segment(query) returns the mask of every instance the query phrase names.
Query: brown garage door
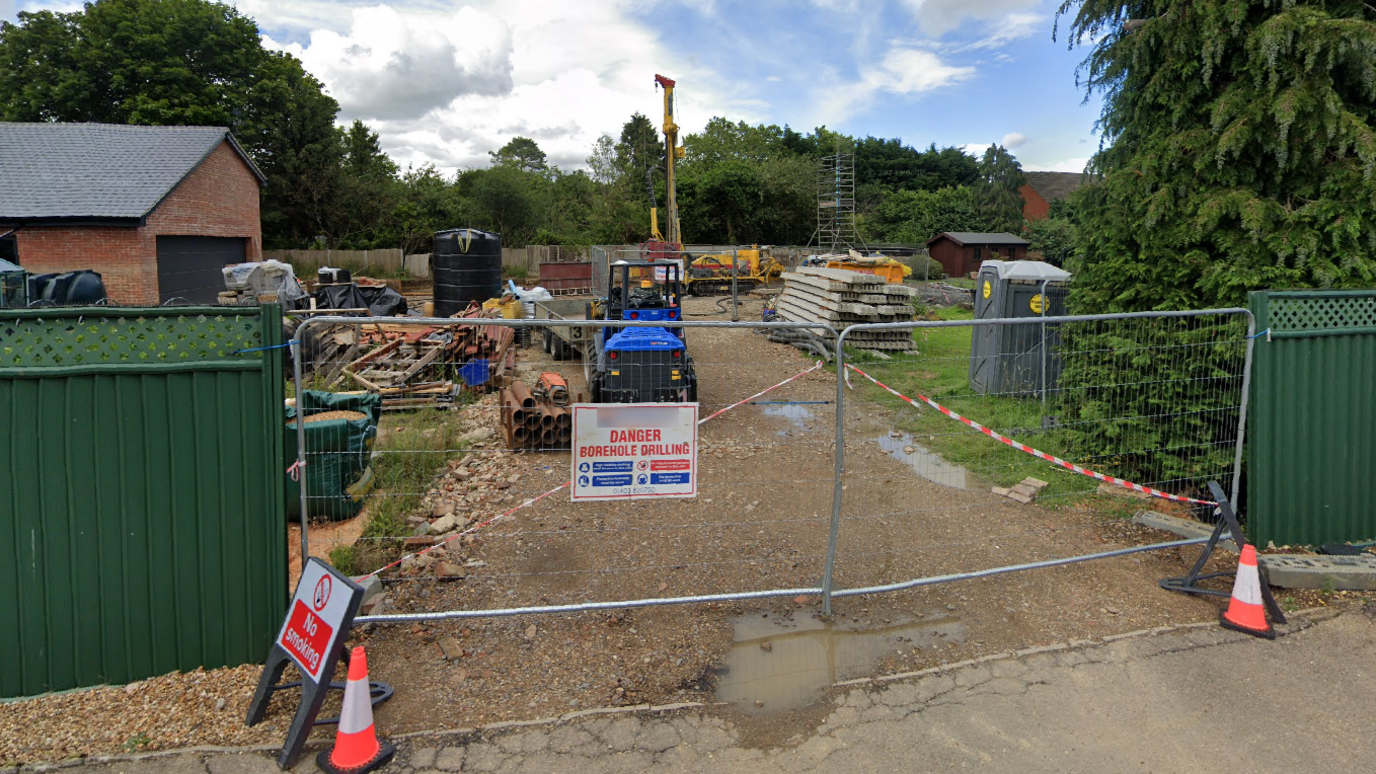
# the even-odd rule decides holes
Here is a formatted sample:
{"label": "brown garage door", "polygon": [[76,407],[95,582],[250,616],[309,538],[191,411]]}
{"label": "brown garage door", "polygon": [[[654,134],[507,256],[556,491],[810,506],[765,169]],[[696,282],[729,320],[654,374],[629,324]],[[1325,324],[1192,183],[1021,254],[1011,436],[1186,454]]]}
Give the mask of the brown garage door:
{"label": "brown garage door", "polygon": [[243,262],[245,258],[245,242],[243,238],[204,237],[199,236],[157,236],[158,287],[160,302],[216,304],[218,293],[224,290],[222,268],[226,265]]}

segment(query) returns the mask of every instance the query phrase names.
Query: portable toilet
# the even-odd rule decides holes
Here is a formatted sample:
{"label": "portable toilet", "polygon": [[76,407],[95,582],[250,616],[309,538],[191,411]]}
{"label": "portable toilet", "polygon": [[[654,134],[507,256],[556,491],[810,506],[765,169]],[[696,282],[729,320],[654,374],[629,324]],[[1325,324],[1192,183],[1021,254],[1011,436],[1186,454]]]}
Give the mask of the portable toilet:
{"label": "portable toilet", "polygon": [[[1030,321],[1026,324],[974,325],[969,370],[970,386],[976,393],[1025,396],[1055,389],[1060,371],[1060,358],[1058,352],[1059,333],[1056,325],[1046,326]],[[1041,261],[1015,261],[989,260],[983,262],[977,275],[975,294],[975,319],[1028,318],[1063,315],[1070,273]]]}

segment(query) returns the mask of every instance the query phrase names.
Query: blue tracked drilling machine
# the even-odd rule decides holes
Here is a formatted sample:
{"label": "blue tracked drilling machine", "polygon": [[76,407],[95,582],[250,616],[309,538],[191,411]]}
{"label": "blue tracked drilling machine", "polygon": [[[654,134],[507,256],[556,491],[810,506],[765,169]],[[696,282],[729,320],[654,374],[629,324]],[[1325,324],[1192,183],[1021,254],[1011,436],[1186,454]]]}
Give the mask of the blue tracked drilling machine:
{"label": "blue tracked drilling machine", "polygon": [[594,346],[589,358],[590,372],[589,385],[593,403],[674,402],[693,402],[697,400],[697,385],[694,364],[688,353],[684,328],[675,324],[684,321],[681,300],[681,267],[677,262],[617,261],[609,266],[608,297],[588,306],[588,319],[597,319],[663,323],[663,326],[627,327],[605,326],[593,338]]}

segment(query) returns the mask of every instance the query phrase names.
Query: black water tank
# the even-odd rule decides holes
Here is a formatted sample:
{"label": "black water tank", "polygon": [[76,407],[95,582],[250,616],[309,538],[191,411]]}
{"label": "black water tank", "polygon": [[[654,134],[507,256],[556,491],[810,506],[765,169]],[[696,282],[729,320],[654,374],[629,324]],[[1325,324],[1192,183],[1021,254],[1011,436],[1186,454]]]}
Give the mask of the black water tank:
{"label": "black water tank", "polygon": [[95,305],[106,301],[106,291],[100,274],[90,270],[81,270],[72,272],[38,275],[29,275],[29,295],[31,302],[38,301],[41,306]]}
{"label": "black water tank", "polygon": [[501,295],[501,238],[499,234],[471,229],[454,229],[435,233],[432,255],[433,297],[436,317],[446,317],[465,310],[473,300],[479,303]]}

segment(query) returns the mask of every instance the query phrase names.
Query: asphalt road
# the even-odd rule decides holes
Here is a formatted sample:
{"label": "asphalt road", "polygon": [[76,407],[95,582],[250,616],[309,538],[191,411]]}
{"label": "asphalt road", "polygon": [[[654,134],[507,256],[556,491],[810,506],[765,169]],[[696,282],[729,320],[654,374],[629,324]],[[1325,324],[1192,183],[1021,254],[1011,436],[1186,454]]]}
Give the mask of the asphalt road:
{"label": "asphalt road", "polygon": [[[1371,733],[1376,685],[1376,624],[1366,613],[1354,611],[1335,616],[1314,615],[1271,643],[1208,625],[1026,653],[886,682],[867,682],[837,690],[835,709],[799,743],[784,748],[756,749],[742,746],[736,729],[709,710],[587,716],[549,724],[457,734],[427,734],[398,739],[398,757],[383,771],[618,772],[836,772],[977,770],[991,772],[1248,772],[1370,772],[1376,765],[1376,736]],[[201,753],[175,754],[81,766],[81,774],[267,774],[277,770],[267,753]],[[296,766],[297,771],[315,771],[312,755]]]}

